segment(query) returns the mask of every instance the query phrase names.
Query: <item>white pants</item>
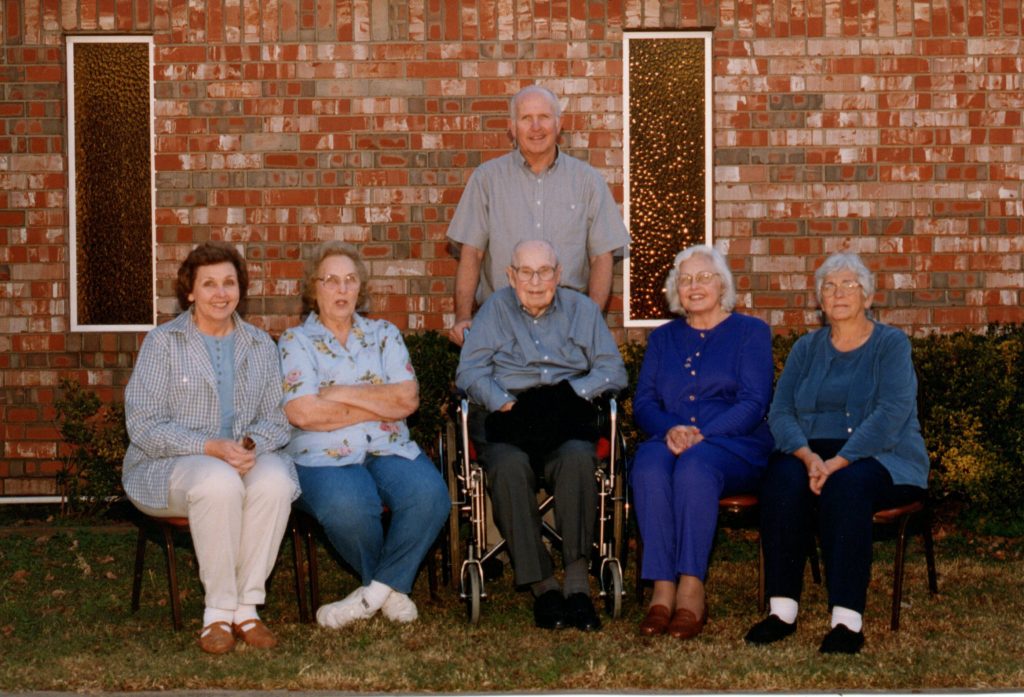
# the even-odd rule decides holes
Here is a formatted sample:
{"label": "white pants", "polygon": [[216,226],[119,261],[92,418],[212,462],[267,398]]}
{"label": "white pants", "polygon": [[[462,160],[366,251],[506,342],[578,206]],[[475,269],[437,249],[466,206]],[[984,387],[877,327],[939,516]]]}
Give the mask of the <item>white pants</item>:
{"label": "white pants", "polygon": [[167,509],[153,509],[133,501],[134,505],[145,514],[157,517],[187,517],[199,566],[200,580],[205,588],[205,607],[233,611],[241,604],[258,605],[265,601],[265,583],[274,566],[290,513],[295,486],[288,474],[288,465],[277,454],[265,453],[258,457],[253,468],[243,476],[221,459],[204,455],[187,456],[176,460],[170,479]]}

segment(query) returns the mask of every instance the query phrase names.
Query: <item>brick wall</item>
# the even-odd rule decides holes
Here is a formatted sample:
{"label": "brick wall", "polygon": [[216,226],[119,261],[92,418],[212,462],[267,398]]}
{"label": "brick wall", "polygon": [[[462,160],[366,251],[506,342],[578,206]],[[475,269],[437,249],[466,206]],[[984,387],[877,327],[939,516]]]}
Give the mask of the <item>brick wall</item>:
{"label": "brick wall", "polygon": [[[541,80],[566,98],[565,148],[600,168],[622,200],[621,39],[625,29],[714,27],[715,231],[736,269],[742,307],[769,320],[778,331],[816,323],[808,276],[823,254],[842,248],[858,250],[879,272],[880,317],[913,333],[1021,321],[1024,152],[1024,20],[1018,0],[720,0],[319,0],[204,0],[0,0],[0,425],[3,429],[0,494],[51,493],[61,451],[53,423],[53,397],[59,376],[69,375],[115,399],[128,377],[140,336],[68,333],[68,231],[63,42],[66,33],[141,33],[155,36],[156,135],[159,310],[163,319],[175,312],[170,278],[192,243],[213,238],[239,241],[252,265],[251,319],[275,333],[298,321],[297,285],[303,251],[318,239],[343,238],[361,244],[372,265],[375,312],[410,330],[441,328],[450,319],[454,264],[445,247],[444,232],[468,175],[479,162],[505,149],[506,97],[528,81]],[[621,312],[614,308],[608,319],[620,338],[642,338],[643,332],[621,329]]]}

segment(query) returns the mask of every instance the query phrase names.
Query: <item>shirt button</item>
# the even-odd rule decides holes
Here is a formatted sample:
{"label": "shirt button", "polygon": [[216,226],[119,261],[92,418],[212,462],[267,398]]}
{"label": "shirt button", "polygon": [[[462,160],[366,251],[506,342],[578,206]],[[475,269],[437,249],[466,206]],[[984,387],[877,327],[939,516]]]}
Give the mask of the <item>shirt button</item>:
{"label": "shirt button", "polygon": [[695,395],[690,394],[689,399],[691,401],[695,401]]}
{"label": "shirt button", "polygon": [[695,376],[696,375],[696,371],[691,370],[690,372],[691,376]]}
{"label": "shirt button", "polygon": [[697,357],[699,357],[701,355],[700,352],[696,352],[695,355]]}
{"label": "shirt button", "polygon": [[691,416],[690,419],[691,423],[696,423],[696,417]]}
{"label": "shirt button", "polygon": [[705,338],[705,334],[704,332],[700,332],[699,336],[702,338]]}
{"label": "shirt button", "polygon": [[852,427],[848,427],[847,431],[849,432],[847,433],[852,433],[853,430]]}

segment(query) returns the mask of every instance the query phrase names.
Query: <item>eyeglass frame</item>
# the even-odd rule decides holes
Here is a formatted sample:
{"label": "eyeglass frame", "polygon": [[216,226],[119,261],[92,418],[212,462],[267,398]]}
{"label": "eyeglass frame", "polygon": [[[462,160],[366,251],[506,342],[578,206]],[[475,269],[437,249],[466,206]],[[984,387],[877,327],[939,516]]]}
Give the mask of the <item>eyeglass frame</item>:
{"label": "eyeglass frame", "polygon": [[[528,267],[511,265],[509,267],[520,282],[527,283],[532,283],[535,277],[542,282],[550,282],[555,278],[560,268],[559,263],[554,266],[544,266],[538,269],[532,269]],[[529,276],[524,278],[523,273],[528,272]],[[543,277],[548,274],[547,278]]]}
{"label": "eyeglass frame", "polygon": [[312,279],[321,283],[327,289],[333,291],[342,289],[347,290],[351,287],[358,288],[363,282],[356,273],[351,273],[343,277],[340,277],[334,274],[329,274],[323,277],[312,277]]}
{"label": "eyeglass frame", "polygon": [[821,284],[820,292],[822,297],[835,297],[841,288],[843,295],[859,289],[863,290],[863,284],[859,281],[850,279],[846,279],[837,283],[833,281],[826,281]]}
{"label": "eyeglass frame", "polygon": [[[721,278],[721,274],[716,271],[705,271],[707,270],[692,274],[680,273],[676,279],[678,287],[684,287],[691,286],[695,281],[697,285],[705,286],[708,285],[716,278]],[[707,276],[704,280],[699,279],[702,276]]]}

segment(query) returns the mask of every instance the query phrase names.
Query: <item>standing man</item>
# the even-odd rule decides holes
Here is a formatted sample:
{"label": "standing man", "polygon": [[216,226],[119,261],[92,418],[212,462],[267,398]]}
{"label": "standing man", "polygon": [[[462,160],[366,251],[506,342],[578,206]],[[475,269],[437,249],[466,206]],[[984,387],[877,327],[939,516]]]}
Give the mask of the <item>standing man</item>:
{"label": "standing man", "polygon": [[559,152],[557,144],[561,128],[561,109],[555,94],[543,87],[531,84],[516,94],[511,101],[509,134],[515,150],[478,167],[469,180],[446,235],[460,251],[455,283],[455,322],[448,336],[461,347],[465,331],[470,327],[475,303],[483,303],[494,291],[507,285],[505,265],[517,243],[528,238],[550,241],[562,263],[562,284],[588,295],[603,311],[611,291],[615,253],[628,245],[628,235],[618,209],[601,174],[586,163]]}
{"label": "standing man", "polygon": [[[549,630],[572,626],[590,632],[602,626],[591,601],[588,571],[598,505],[595,444],[599,434],[591,401],[609,390],[623,389],[628,382],[623,360],[599,309],[586,295],[558,286],[562,269],[553,247],[544,240],[519,242],[505,273],[510,286],[497,290],[484,304],[462,351],[455,381],[471,398],[469,430],[486,473],[496,523],[508,545],[517,586],[528,586],[534,595],[535,625]],[[555,525],[562,538],[563,584],[555,578],[552,560],[541,538],[541,519],[534,494],[541,478],[555,499]]]}

